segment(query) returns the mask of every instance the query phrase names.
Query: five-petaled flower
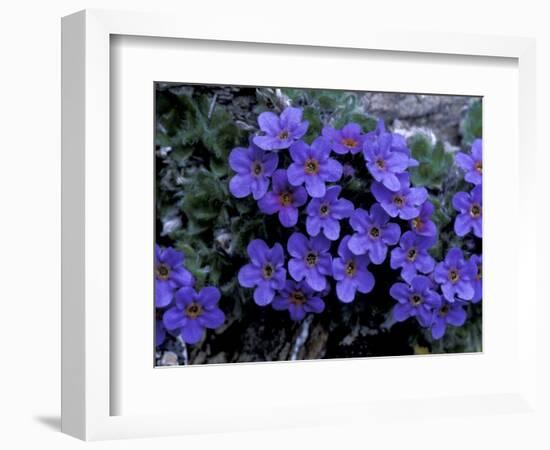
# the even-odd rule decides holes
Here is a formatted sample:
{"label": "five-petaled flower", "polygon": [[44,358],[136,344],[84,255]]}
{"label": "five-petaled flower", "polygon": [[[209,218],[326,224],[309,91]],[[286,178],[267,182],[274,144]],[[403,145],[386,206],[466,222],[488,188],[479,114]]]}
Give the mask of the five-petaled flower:
{"label": "five-petaled flower", "polygon": [[255,239],[248,245],[247,250],[251,262],[242,267],[238,274],[238,280],[241,286],[249,288],[255,287],[253,296],[256,304],[264,306],[270,303],[273,299],[276,290],[283,288],[286,278],[286,270],[284,267],[284,250],[280,243],[276,243],[271,249],[262,239]]}
{"label": "five-petaled flower", "polygon": [[200,341],[204,334],[205,328],[214,329],[219,327],[225,322],[225,315],[217,305],[220,298],[220,291],[214,287],[204,287],[197,293],[193,288],[187,287],[183,287],[178,290],[175,295],[175,306],[167,310],[163,316],[163,321],[166,329],[178,332],[184,342],[188,344],[194,344]]}
{"label": "five-petaled flower", "polygon": [[302,108],[287,107],[279,116],[272,112],[264,112],[259,115],[258,122],[260,129],[266,134],[261,136],[254,136],[253,141],[256,145],[265,150],[278,150],[290,147],[292,143],[301,138],[306,134],[309,124],[307,120],[302,120]]}
{"label": "five-petaled flower", "polygon": [[298,141],[291,146],[290,153],[293,162],[288,168],[288,181],[294,186],[301,186],[303,183],[308,193],[311,197],[324,197],[326,190],[325,182],[332,182],[337,181],[341,178],[343,171],[341,163],[330,157],[331,150],[329,142],[324,137],[318,137],[312,142],[311,146],[302,141]]}
{"label": "five-petaled flower", "polygon": [[355,154],[361,151],[363,146],[364,136],[361,131],[361,127],[356,123],[349,123],[340,130],[338,130],[330,126],[325,126],[322,131],[322,135],[329,141],[333,151],[338,154],[345,154],[350,153]]}
{"label": "five-petaled flower", "polygon": [[405,172],[408,167],[416,164],[416,160],[412,159],[407,153],[407,148],[401,146],[397,147],[393,145],[394,141],[394,137],[391,133],[383,131],[375,131],[367,134],[364,139],[363,152],[366,162],[366,166],[375,180],[381,183],[387,188],[392,191],[398,191],[400,187],[400,182],[396,175]]}
{"label": "five-petaled flower", "polygon": [[330,245],[330,241],[321,235],[309,239],[301,233],[295,232],[290,236],[287,246],[288,253],[292,256],[288,263],[288,269],[291,276],[297,281],[304,280],[310,287],[316,291],[321,291],[325,289],[327,284],[326,277],[332,275],[332,259],[329,253]]}
{"label": "five-petaled flower", "polygon": [[274,172],[272,179],[272,191],[267,192],[265,196],[258,201],[258,205],[261,211],[267,214],[271,214],[278,213],[280,223],[285,227],[291,227],[297,224],[298,218],[298,208],[306,203],[307,199],[307,193],[303,187],[297,187],[293,186],[288,183],[287,172],[283,169],[279,169]]}
{"label": "five-petaled flower", "polygon": [[474,295],[472,299],[472,303],[477,303],[482,300],[482,255],[472,255],[470,258],[470,262],[474,264],[476,269],[476,273],[473,279]]}
{"label": "five-petaled flower", "polygon": [[469,182],[478,185],[482,183],[482,139],[475,139],[471,147],[471,154],[468,154],[460,152],[456,154],[455,159],[457,163],[465,173],[464,179]]}
{"label": "five-petaled flower", "polygon": [[194,276],[183,266],[184,260],[184,254],[170,247],[162,249],[160,246],[156,245],[155,250],[155,261],[154,265],[155,277],[155,303],[156,307],[163,308],[168,306],[173,300],[175,291],[179,288],[185,286],[194,286]]}
{"label": "five-petaled flower", "polygon": [[333,259],[332,266],[333,277],[336,281],[336,291],[338,299],[344,303],[348,303],[353,301],[356,295],[356,291],[365,294],[369,293],[373,289],[375,282],[374,276],[368,269],[369,259],[367,255],[356,255],[351,252],[348,247],[348,242],[351,236],[345,236],[341,241],[338,248],[338,253],[339,257]]}
{"label": "five-petaled flower", "polygon": [[432,203],[428,200],[424,202],[420,208],[418,216],[414,217],[410,222],[411,229],[417,234],[423,236],[432,237],[437,235],[437,228],[435,224],[431,219],[434,211],[434,207]]}
{"label": "five-petaled flower", "polygon": [[467,315],[461,302],[455,302],[453,303],[443,300],[440,306],[433,311],[433,314],[431,326],[431,334],[434,339],[440,339],[445,333],[447,325],[458,327],[463,325],[466,319]]}
{"label": "five-petaled flower", "polygon": [[449,250],[444,260],[436,265],[434,272],[434,280],[441,285],[441,289],[444,296],[449,302],[454,302],[458,300],[468,301],[473,299],[475,292],[473,285],[473,280],[475,279],[477,270],[475,264],[470,261],[465,261],[462,250],[456,247]]}
{"label": "five-petaled flower", "polygon": [[402,235],[398,247],[391,251],[390,266],[394,269],[402,268],[401,275],[404,280],[410,283],[419,271],[424,274],[432,273],[435,265],[435,260],[429,255],[428,251],[435,243],[435,237],[427,237],[418,235],[411,231],[407,231]]}
{"label": "five-petaled flower", "polygon": [[420,207],[426,200],[428,196],[427,190],[423,187],[411,187],[409,175],[405,173],[397,175],[400,185],[399,189],[394,191],[390,190],[381,183],[376,181],[372,183],[371,191],[376,199],[388,214],[393,218],[398,217],[404,220],[409,220],[417,217],[420,213]]}
{"label": "five-petaled flower", "polygon": [[248,148],[237,147],[231,151],[229,158],[229,165],[236,173],[230,181],[229,186],[230,191],[236,198],[244,198],[252,193],[254,199],[258,200],[264,196],[267,191],[269,184],[269,178],[277,168],[278,162],[278,155],[272,152],[266,152],[255,145],[252,142]]}
{"label": "five-petaled flower", "polygon": [[376,127],[372,132],[367,133],[368,139],[375,139],[379,137],[384,134],[391,134],[392,139],[391,142],[391,150],[405,154],[408,158],[408,167],[415,167],[419,165],[418,161],[411,157],[411,151],[408,147],[404,136],[398,133],[391,133],[386,130],[385,124],[383,119],[378,119]]}
{"label": "five-petaled flower", "polygon": [[287,280],[283,289],[279,291],[272,303],[272,308],[279,311],[284,310],[288,310],[292,320],[299,321],[303,319],[307,313],[320,313],[325,309],[325,305],[319,294],[312,289],[304,282],[296,282],[293,280]]}
{"label": "five-petaled flower", "polygon": [[471,230],[476,237],[481,238],[482,236],[482,185],[478,185],[474,187],[470,193],[463,192],[459,192],[454,195],[452,200],[453,206],[459,213],[456,218],[454,224],[455,233],[459,236],[466,236]]}
{"label": "five-petaled flower", "polygon": [[434,309],[439,307],[441,303],[441,297],[432,288],[431,280],[425,276],[415,276],[409,284],[399,282],[394,284],[390,289],[390,294],[398,303],[393,310],[393,316],[395,320],[400,322],[405,320],[410,317],[416,317],[421,326],[426,327],[431,325],[432,318]]}
{"label": "five-petaled flower", "polygon": [[324,196],[320,198],[313,198],[307,206],[306,211],[308,216],[306,219],[306,227],[307,231],[310,236],[316,236],[322,231],[325,237],[333,241],[338,239],[340,235],[340,225],[339,220],[350,217],[354,209],[353,203],[345,199],[337,199],[341,191],[341,186],[329,186]]}
{"label": "five-petaled flower", "polygon": [[370,208],[370,213],[360,208],[355,210],[350,219],[350,224],[355,232],[348,241],[348,248],[356,255],[368,254],[372,263],[377,264],[381,264],[386,258],[388,245],[394,245],[398,242],[401,232],[398,224],[392,223],[388,223],[389,219],[389,215],[385,212],[379,204],[375,204]]}

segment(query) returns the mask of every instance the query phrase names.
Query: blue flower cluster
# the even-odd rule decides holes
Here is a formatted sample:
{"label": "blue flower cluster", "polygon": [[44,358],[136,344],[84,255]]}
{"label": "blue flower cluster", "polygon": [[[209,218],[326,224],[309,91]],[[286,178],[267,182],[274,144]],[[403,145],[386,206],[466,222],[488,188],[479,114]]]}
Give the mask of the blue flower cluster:
{"label": "blue flower cluster", "polygon": [[[299,108],[287,107],[279,116],[271,112],[263,112],[258,118],[260,134],[252,137],[248,148],[234,148],[228,161],[235,174],[229,184],[230,191],[237,199],[252,195],[262,213],[269,215],[277,214],[280,224],[290,232],[285,245],[278,242],[271,247],[262,239],[252,240],[247,249],[250,262],[240,269],[237,279],[242,287],[254,289],[253,300],[260,306],[272,305],[275,310],[288,310],[292,320],[302,320],[307,313],[321,313],[325,307],[324,300],[334,281],[337,299],[345,303],[353,302],[358,293],[366,294],[372,291],[375,280],[368,266],[383,264],[389,258],[390,268],[400,271],[402,281],[391,286],[390,295],[398,302],[392,311],[396,321],[416,317],[420,325],[430,329],[435,340],[442,337],[447,325],[460,326],[466,321],[465,302],[481,300],[481,256],[472,256],[467,262],[459,248],[450,249],[443,261],[437,263],[428,251],[436,244],[438,231],[432,219],[434,207],[425,188],[412,185],[408,169],[418,165],[403,136],[387,131],[382,120],[378,121],[376,129],[364,135],[359,124],[349,123],[339,130],[327,125],[309,145],[302,139],[310,127]],[[471,155],[459,154],[455,160],[466,173],[465,179],[476,185],[470,193],[460,192],[453,197],[453,205],[460,212],[455,221],[456,235],[463,236],[471,231],[477,237],[481,237],[481,140],[473,144]],[[375,201],[368,209],[357,207],[349,200],[341,197],[345,170],[337,156],[362,154],[365,167],[372,178],[370,189]],[[345,220],[353,232],[343,235],[342,229]],[[285,167],[279,167],[280,160],[289,160]],[[348,171],[346,176],[353,176],[353,171]]]}
{"label": "blue flower cluster", "polygon": [[225,315],[217,305],[220,298],[220,291],[215,287],[204,287],[198,292],[194,290],[195,280],[191,273],[184,266],[184,254],[170,247],[162,249],[158,244],[155,249],[155,293],[156,323],[155,338],[157,346],[161,345],[166,337],[166,331],[174,336],[180,336],[185,343],[194,344],[201,340],[206,328],[215,329],[222,325],[225,320]]}

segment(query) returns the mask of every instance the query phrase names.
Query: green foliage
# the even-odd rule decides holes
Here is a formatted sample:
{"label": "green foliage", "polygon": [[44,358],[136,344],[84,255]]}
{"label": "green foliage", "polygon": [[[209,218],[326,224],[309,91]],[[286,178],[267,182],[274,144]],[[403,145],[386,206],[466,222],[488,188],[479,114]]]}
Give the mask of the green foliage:
{"label": "green foliage", "polygon": [[431,188],[441,189],[442,184],[449,172],[453,164],[453,156],[445,151],[442,143],[438,142],[433,146],[428,137],[422,134],[417,134],[408,139],[408,144],[411,150],[413,157],[419,162],[419,166],[410,169],[411,179],[414,184]]}
{"label": "green foliage", "polygon": [[476,138],[482,138],[482,100],[475,100],[471,105],[468,110],[466,115],[460,125],[462,135],[463,135],[463,143],[469,146]]}
{"label": "green foliage", "polygon": [[374,130],[376,126],[376,120],[368,116],[363,108],[359,99],[359,93],[354,92],[305,89],[282,89],[282,93],[291,101],[294,106],[304,106],[304,117],[310,121],[310,128],[305,138],[309,143],[314,137],[318,135],[324,125],[330,125],[338,129],[350,122],[356,122],[363,128],[364,133]]}

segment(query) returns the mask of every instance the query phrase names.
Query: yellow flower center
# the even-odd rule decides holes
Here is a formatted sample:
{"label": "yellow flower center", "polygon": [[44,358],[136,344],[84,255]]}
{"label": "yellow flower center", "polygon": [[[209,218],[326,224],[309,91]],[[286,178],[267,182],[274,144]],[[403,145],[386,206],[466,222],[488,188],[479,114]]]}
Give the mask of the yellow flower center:
{"label": "yellow flower center", "polygon": [[410,249],[407,253],[407,257],[409,261],[414,261],[417,255],[417,253],[416,249]]}
{"label": "yellow flower center", "polygon": [[194,319],[202,313],[202,306],[195,302],[193,302],[187,306],[185,311],[187,316]]}
{"label": "yellow flower center", "polygon": [[354,260],[348,262],[345,268],[345,271],[348,276],[352,276],[355,274],[356,270],[356,265]]}
{"label": "yellow flower center", "polygon": [[297,305],[302,305],[305,303],[306,299],[305,295],[301,292],[299,291],[295,291],[293,292],[292,292],[289,299],[292,304]]}
{"label": "yellow flower center", "polygon": [[306,264],[310,267],[314,267],[317,262],[317,254],[313,252],[308,252],[305,258]]}
{"label": "yellow flower center", "polygon": [[286,140],[289,136],[289,132],[287,130],[284,130],[280,131],[277,137],[281,140]]}
{"label": "yellow flower center", "polygon": [[404,203],[404,200],[402,196],[398,195],[396,195],[393,200],[397,207],[402,207]]}
{"label": "yellow flower center", "polygon": [[380,234],[380,232],[379,228],[375,227],[372,227],[369,232],[369,235],[373,238],[379,238]]}
{"label": "yellow flower center", "polygon": [[474,168],[475,166],[475,170],[479,172],[481,175],[482,171],[482,161],[478,161],[477,163],[476,161]]}
{"label": "yellow flower center", "polygon": [[326,204],[322,204],[320,208],[320,212],[321,216],[325,217],[326,216],[329,214],[329,206]]}
{"label": "yellow flower center", "polygon": [[288,206],[292,204],[292,197],[291,193],[287,192],[285,192],[279,195],[281,196],[279,197],[281,205],[284,206]]}
{"label": "yellow flower center", "polygon": [[455,269],[453,269],[449,271],[448,277],[450,281],[454,283],[458,281],[460,277],[458,271]]}
{"label": "yellow flower center", "polygon": [[305,163],[304,169],[306,173],[307,174],[311,175],[316,174],[318,173],[320,169],[319,165],[317,161],[313,159],[308,159]]}
{"label": "yellow flower center", "polygon": [[170,274],[170,268],[165,264],[159,264],[156,268],[156,274],[157,278],[164,281],[168,279]]}
{"label": "yellow flower center", "polygon": [[477,218],[481,216],[482,211],[481,206],[477,204],[473,204],[470,209],[470,214],[472,218]]}
{"label": "yellow flower center", "polygon": [[254,175],[258,176],[259,175],[263,172],[263,168],[261,163],[257,162],[255,162],[252,167],[252,172],[253,170]]}
{"label": "yellow flower center", "polygon": [[268,263],[263,268],[263,275],[265,279],[270,279],[273,275],[274,270],[272,265]]}
{"label": "yellow flower center", "polygon": [[420,305],[423,301],[422,297],[418,294],[414,293],[416,294],[411,295],[410,299],[410,303],[414,306],[416,306]]}

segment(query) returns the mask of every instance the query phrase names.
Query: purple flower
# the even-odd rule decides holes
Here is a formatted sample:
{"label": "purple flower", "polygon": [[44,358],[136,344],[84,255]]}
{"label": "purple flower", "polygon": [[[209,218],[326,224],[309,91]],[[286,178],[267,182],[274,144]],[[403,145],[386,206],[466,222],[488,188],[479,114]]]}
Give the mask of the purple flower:
{"label": "purple flower", "polygon": [[397,175],[400,185],[399,189],[395,191],[391,191],[381,183],[375,181],[372,183],[371,190],[374,196],[388,214],[392,217],[399,217],[404,220],[408,220],[418,216],[420,212],[420,207],[426,200],[428,196],[427,190],[423,187],[410,187],[410,179],[408,174],[403,173]]}
{"label": "purple flower", "polygon": [[478,303],[482,298],[482,255],[471,255],[470,262],[474,264],[476,269],[476,273],[474,278],[473,278],[472,282],[474,289],[474,295],[472,299],[472,303]]}
{"label": "purple flower", "polygon": [[354,154],[358,153],[363,147],[364,136],[361,131],[361,127],[355,123],[349,123],[340,130],[337,130],[330,126],[325,126],[322,131],[322,135],[329,141],[333,151],[339,154],[346,154],[350,152]]}
{"label": "purple flower", "polygon": [[459,213],[455,220],[454,227],[455,233],[459,236],[464,236],[471,231],[480,239],[482,236],[482,185],[478,185],[474,187],[470,193],[463,192],[459,192],[454,195],[452,202],[454,207]]}
{"label": "purple flower", "polygon": [[260,129],[266,134],[262,136],[254,136],[253,141],[256,145],[265,150],[276,150],[288,148],[295,141],[303,137],[307,131],[309,125],[308,121],[302,121],[302,109],[298,108],[287,107],[281,114],[280,117],[272,112],[264,112],[259,115],[258,122]]}
{"label": "purple flower", "polygon": [[318,296],[319,294],[315,292],[304,282],[296,282],[292,280],[287,280],[284,287],[277,295],[272,303],[272,307],[277,311],[288,310],[292,320],[299,321],[303,319],[308,312],[321,313],[325,307],[323,300]]}
{"label": "purple flower", "polygon": [[427,274],[433,271],[435,265],[435,261],[429,254],[427,250],[435,244],[436,237],[426,237],[418,235],[411,231],[407,231],[402,236],[400,240],[399,247],[396,247],[391,253],[390,265],[392,269],[402,268],[401,276],[406,281],[410,283],[413,278],[417,275],[417,272]]}
{"label": "purple flower", "polygon": [[431,220],[434,210],[434,206],[430,201],[426,201],[420,208],[419,215],[411,220],[410,223],[411,229],[417,234],[423,236],[431,237],[437,235],[437,229],[435,223]]}
{"label": "purple flower", "polygon": [[473,143],[471,149],[471,154],[468,154],[460,152],[456,154],[455,159],[457,163],[465,173],[465,180],[476,185],[482,184],[482,139],[476,139]]}
{"label": "purple flower", "polygon": [[247,250],[251,262],[241,268],[238,274],[238,279],[241,286],[249,288],[256,287],[254,294],[254,299],[255,303],[261,306],[265,306],[271,302],[275,294],[275,290],[283,288],[286,278],[286,270],[284,267],[284,251],[282,246],[278,242],[270,249],[262,239],[255,239],[248,245]]}
{"label": "purple flower", "polygon": [[421,326],[426,327],[431,325],[432,318],[434,309],[439,307],[441,303],[441,296],[431,289],[431,281],[426,276],[417,276],[412,279],[410,284],[400,283],[395,283],[390,289],[390,294],[398,303],[393,310],[393,315],[396,321],[403,321],[410,317],[416,317]]}
{"label": "purple flower", "polygon": [[274,172],[272,179],[272,190],[259,200],[258,204],[261,211],[267,214],[271,214],[278,213],[279,220],[284,227],[291,227],[297,224],[298,216],[298,208],[306,203],[307,199],[307,193],[303,187],[293,187],[288,183],[287,172],[283,169],[279,169]]}
{"label": "purple flower", "polygon": [[156,319],[155,326],[155,344],[157,347],[161,345],[165,341],[166,335],[166,330],[163,323],[162,319]]}
{"label": "purple flower", "polygon": [[436,340],[441,338],[445,333],[447,325],[457,326],[462,326],[465,322],[467,315],[462,303],[458,302],[451,303],[445,300],[441,303],[440,307],[434,310],[432,319],[431,330],[432,337]]}
{"label": "purple flower", "polygon": [[406,155],[409,159],[408,163],[408,167],[415,167],[419,165],[418,161],[412,158],[411,157],[411,152],[406,143],[405,137],[400,134],[396,133],[390,133],[386,130],[385,125],[383,119],[378,119],[376,129],[373,131],[368,133],[369,139],[379,138],[382,134],[391,134],[392,139],[391,144],[391,150],[402,153]]}
{"label": "purple flower", "polygon": [[321,235],[308,239],[301,233],[295,232],[290,236],[287,246],[287,250],[292,257],[288,263],[288,269],[290,274],[296,281],[300,281],[304,279],[309,286],[316,291],[323,291],[326,287],[326,276],[332,274],[332,258],[328,252],[330,248],[330,241]]}
{"label": "purple flower", "polygon": [[386,132],[384,126],[383,121],[379,121],[376,130],[367,134],[364,139],[363,152],[366,162],[366,166],[375,180],[382,183],[385,187],[392,191],[397,191],[400,187],[400,183],[396,175],[405,171],[409,167],[418,165],[417,161],[410,157],[410,151],[406,146],[403,138],[399,135]]}
{"label": "purple flower", "polygon": [[333,277],[336,281],[336,292],[339,299],[345,303],[353,302],[357,291],[365,294],[368,293],[373,289],[375,281],[372,274],[367,267],[370,261],[367,255],[356,256],[348,249],[348,242],[351,236],[345,236],[340,243],[338,249],[338,253],[339,257],[334,259],[332,263],[332,267]]}
{"label": "purple flower", "polygon": [[340,234],[340,226],[339,219],[347,218],[353,213],[354,207],[351,201],[344,199],[337,199],[341,191],[341,186],[331,186],[327,188],[325,196],[321,198],[313,198],[308,205],[306,210],[308,215],[306,222],[306,227],[307,231],[310,236],[317,236],[322,230],[325,237],[331,240],[337,240]]}
{"label": "purple flower", "polygon": [[155,303],[156,307],[163,308],[167,306],[172,302],[176,289],[183,286],[194,286],[194,276],[183,266],[184,258],[184,254],[170,247],[163,249],[156,244],[155,251]]}
{"label": "purple flower", "polygon": [[244,198],[252,193],[254,199],[259,199],[263,197],[267,191],[269,184],[269,178],[278,166],[278,158],[277,154],[265,152],[252,143],[248,148],[243,148],[239,147],[232,150],[229,157],[229,163],[231,167],[237,174],[230,179],[229,188],[232,194],[238,198]]}
{"label": "purple flower", "polygon": [[444,261],[437,264],[434,271],[434,280],[441,285],[442,292],[444,296],[449,302],[453,302],[457,300],[462,300],[467,301],[473,299],[475,292],[472,281],[476,275],[476,266],[471,262],[466,262],[464,258],[463,253],[459,248],[453,248],[448,251]]}
{"label": "purple flower", "polygon": [[326,190],[325,182],[332,182],[337,181],[341,178],[343,171],[342,165],[337,161],[330,157],[330,146],[327,140],[322,137],[317,137],[310,146],[301,140],[291,145],[290,152],[293,162],[288,168],[288,181],[294,186],[300,186],[305,183],[306,190],[311,197],[324,197]]}
{"label": "purple flower", "polygon": [[184,342],[188,344],[194,344],[200,341],[204,333],[205,328],[215,329],[222,325],[225,320],[225,315],[217,305],[220,298],[220,291],[214,287],[204,287],[197,293],[193,288],[187,287],[183,287],[176,292],[175,296],[176,302],[175,306],[169,309],[164,313],[163,320],[165,326],[167,330],[179,330],[179,333]]}
{"label": "purple flower", "polygon": [[348,241],[348,248],[356,255],[368,254],[373,264],[380,264],[385,260],[387,252],[387,246],[397,244],[401,232],[398,224],[393,223],[388,223],[389,215],[382,208],[379,204],[374,204],[370,210],[370,214],[366,211],[360,208],[355,210],[350,219],[350,224],[355,232]]}

